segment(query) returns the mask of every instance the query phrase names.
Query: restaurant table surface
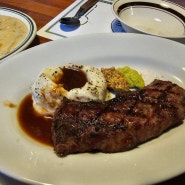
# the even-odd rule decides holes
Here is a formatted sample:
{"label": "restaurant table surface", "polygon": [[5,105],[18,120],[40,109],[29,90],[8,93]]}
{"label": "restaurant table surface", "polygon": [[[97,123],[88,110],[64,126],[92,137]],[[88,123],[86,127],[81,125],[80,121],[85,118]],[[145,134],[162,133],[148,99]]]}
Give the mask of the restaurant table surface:
{"label": "restaurant table surface", "polygon": [[[33,18],[37,26],[37,30],[39,30],[40,29],[66,8],[76,0],[0,0],[0,7],[6,7],[18,10],[23,12]],[[156,185],[185,185],[185,173],[182,174],[164,182],[159,183]],[[15,185],[23,185],[23,183],[21,183],[8,177],[1,174],[0,175],[0,185],[10,185],[8,184]],[[30,48],[50,41],[51,40],[38,36],[35,37],[35,38],[28,48]],[[185,7],[185,0],[171,0],[180,5]]]}

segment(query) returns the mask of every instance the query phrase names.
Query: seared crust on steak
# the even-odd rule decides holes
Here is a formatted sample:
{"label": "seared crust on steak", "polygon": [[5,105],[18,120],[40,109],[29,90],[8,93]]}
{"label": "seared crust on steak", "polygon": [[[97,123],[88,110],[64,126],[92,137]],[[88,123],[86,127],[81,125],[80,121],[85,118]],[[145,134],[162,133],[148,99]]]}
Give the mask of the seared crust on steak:
{"label": "seared crust on steak", "polygon": [[52,130],[54,146],[54,150],[58,156],[63,156],[74,153],[98,151],[107,153],[120,152],[128,150],[150,139],[158,136],[163,132],[172,127],[181,124],[185,117],[185,90],[177,85],[168,81],[154,80],[151,84],[147,86],[142,90],[125,92],[121,93],[115,98],[106,102],[78,102],[65,99],[54,115]]}

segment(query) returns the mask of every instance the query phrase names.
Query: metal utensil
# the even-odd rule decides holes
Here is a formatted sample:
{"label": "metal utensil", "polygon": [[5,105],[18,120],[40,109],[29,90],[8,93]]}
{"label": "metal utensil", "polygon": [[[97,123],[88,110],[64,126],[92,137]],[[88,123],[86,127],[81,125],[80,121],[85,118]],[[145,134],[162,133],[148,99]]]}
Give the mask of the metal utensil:
{"label": "metal utensil", "polygon": [[70,26],[79,26],[80,24],[80,20],[79,20],[81,16],[83,16],[90,8],[96,4],[99,0],[89,0],[83,4],[77,12],[74,17],[64,17],[60,19],[60,23],[63,24]]}

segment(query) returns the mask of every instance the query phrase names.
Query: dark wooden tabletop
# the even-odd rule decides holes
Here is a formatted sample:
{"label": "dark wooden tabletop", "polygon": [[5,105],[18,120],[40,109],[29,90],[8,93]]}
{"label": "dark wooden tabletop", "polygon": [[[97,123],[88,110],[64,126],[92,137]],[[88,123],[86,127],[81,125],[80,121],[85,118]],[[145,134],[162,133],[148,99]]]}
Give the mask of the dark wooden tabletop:
{"label": "dark wooden tabletop", "polygon": [[[6,7],[15,9],[23,12],[33,18],[36,23],[38,31],[41,28],[50,21],[57,15],[75,1],[76,0],[0,0],[0,7]],[[178,176],[164,182],[157,184],[158,185],[185,185],[185,173]],[[17,185],[21,183],[12,179],[1,174],[0,175],[0,185]],[[45,43],[51,41],[47,39],[39,36],[36,36],[35,38],[29,47],[33,47],[40,44]],[[185,7],[185,0],[171,0],[180,5]]]}

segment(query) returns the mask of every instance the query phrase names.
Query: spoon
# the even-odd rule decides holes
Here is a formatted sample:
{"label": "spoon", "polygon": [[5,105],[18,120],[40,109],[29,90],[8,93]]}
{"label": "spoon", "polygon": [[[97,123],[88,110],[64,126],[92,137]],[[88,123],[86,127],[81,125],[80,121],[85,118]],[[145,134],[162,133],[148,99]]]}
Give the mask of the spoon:
{"label": "spoon", "polygon": [[79,20],[81,17],[82,16],[94,5],[100,0],[88,0],[87,2],[83,4],[77,12],[74,17],[64,17],[60,19],[60,23],[63,24],[70,26],[79,26],[80,24],[80,20]]}

